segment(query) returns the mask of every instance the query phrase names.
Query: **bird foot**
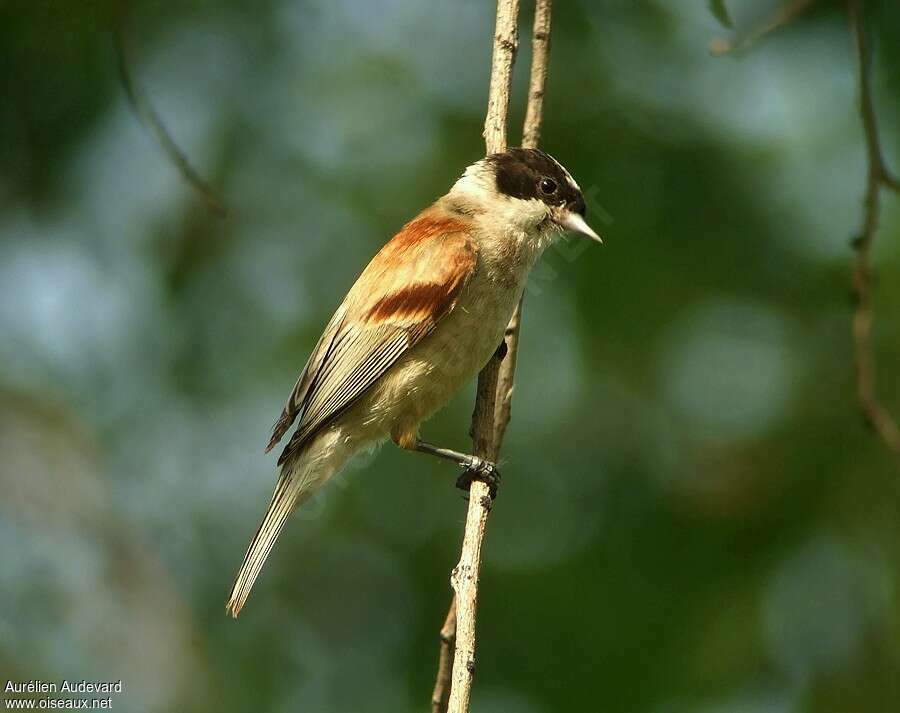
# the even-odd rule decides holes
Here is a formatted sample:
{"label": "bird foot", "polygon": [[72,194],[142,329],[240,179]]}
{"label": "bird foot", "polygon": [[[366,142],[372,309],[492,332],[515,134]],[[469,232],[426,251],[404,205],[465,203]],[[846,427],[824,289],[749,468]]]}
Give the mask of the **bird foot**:
{"label": "bird foot", "polygon": [[484,482],[488,487],[491,500],[496,499],[501,478],[500,471],[494,463],[472,456],[471,460],[464,471],[457,480],[456,487],[466,491],[470,490],[471,486],[474,481],[479,481]]}

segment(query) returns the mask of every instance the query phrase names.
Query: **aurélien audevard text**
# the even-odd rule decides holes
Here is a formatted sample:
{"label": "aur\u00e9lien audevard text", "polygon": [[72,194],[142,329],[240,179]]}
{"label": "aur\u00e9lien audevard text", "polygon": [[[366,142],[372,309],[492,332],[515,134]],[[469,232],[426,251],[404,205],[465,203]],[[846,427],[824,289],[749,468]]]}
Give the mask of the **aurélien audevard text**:
{"label": "aur\u00e9lien audevard text", "polygon": [[89,681],[85,680],[75,681],[63,680],[59,683],[40,680],[32,680],[28,681],[7,681],[5,688],[5,693],[75,693],[82,694],[105,693],[122,693],[124,689],[122,681]]}

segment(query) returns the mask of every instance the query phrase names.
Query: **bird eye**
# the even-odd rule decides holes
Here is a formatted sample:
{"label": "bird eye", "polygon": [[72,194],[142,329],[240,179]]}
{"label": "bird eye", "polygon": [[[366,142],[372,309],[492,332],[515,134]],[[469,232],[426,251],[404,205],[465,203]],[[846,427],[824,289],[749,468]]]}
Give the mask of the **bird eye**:
{"label": "bird eye", "polygon": [[539,184],[539,188],[542,193],[546,195],[551,195],[556,192],[558,187],[557,183],[553,179],[545,177],[540,180]]}

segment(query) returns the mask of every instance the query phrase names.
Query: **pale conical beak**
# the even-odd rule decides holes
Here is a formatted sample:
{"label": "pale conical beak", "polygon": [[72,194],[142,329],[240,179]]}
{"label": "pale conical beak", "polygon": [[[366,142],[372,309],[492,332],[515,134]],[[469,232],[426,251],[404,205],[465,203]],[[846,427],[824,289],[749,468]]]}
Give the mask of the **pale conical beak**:
{"label": "pale conical beak", "polygon": [[591,228],[580,214],[574,211],[564,210],[561,214],[558,220],[559,225],[565,230],[583,235],[601,243],[603,242],[599,235]]}

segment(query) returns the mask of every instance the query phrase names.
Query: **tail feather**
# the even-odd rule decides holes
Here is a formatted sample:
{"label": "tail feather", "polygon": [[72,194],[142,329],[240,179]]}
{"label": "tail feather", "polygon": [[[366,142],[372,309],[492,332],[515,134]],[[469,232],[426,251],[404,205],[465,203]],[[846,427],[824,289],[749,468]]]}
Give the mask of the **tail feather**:
{"label": "tail feather", "polygon": [[333,428],[316,436],[304,446],[302,451],[294,453],[283,465],[269,506],[248,548],[233,585],[225,610],[233,617],[237,618],[276,541],[293,511],[309,499],[338,470],[357,449],[356,442],[344,436],[341,430]]}
{"label": "tail feather", "polygon": [[302,482],[296,471],[284,469],[281,473],[268,508],[248,548],[233,585],[231,594],[226,606],[226,611],[236,618],[245,603],[256,580],[270,552],[290,515],[298,504]]}

